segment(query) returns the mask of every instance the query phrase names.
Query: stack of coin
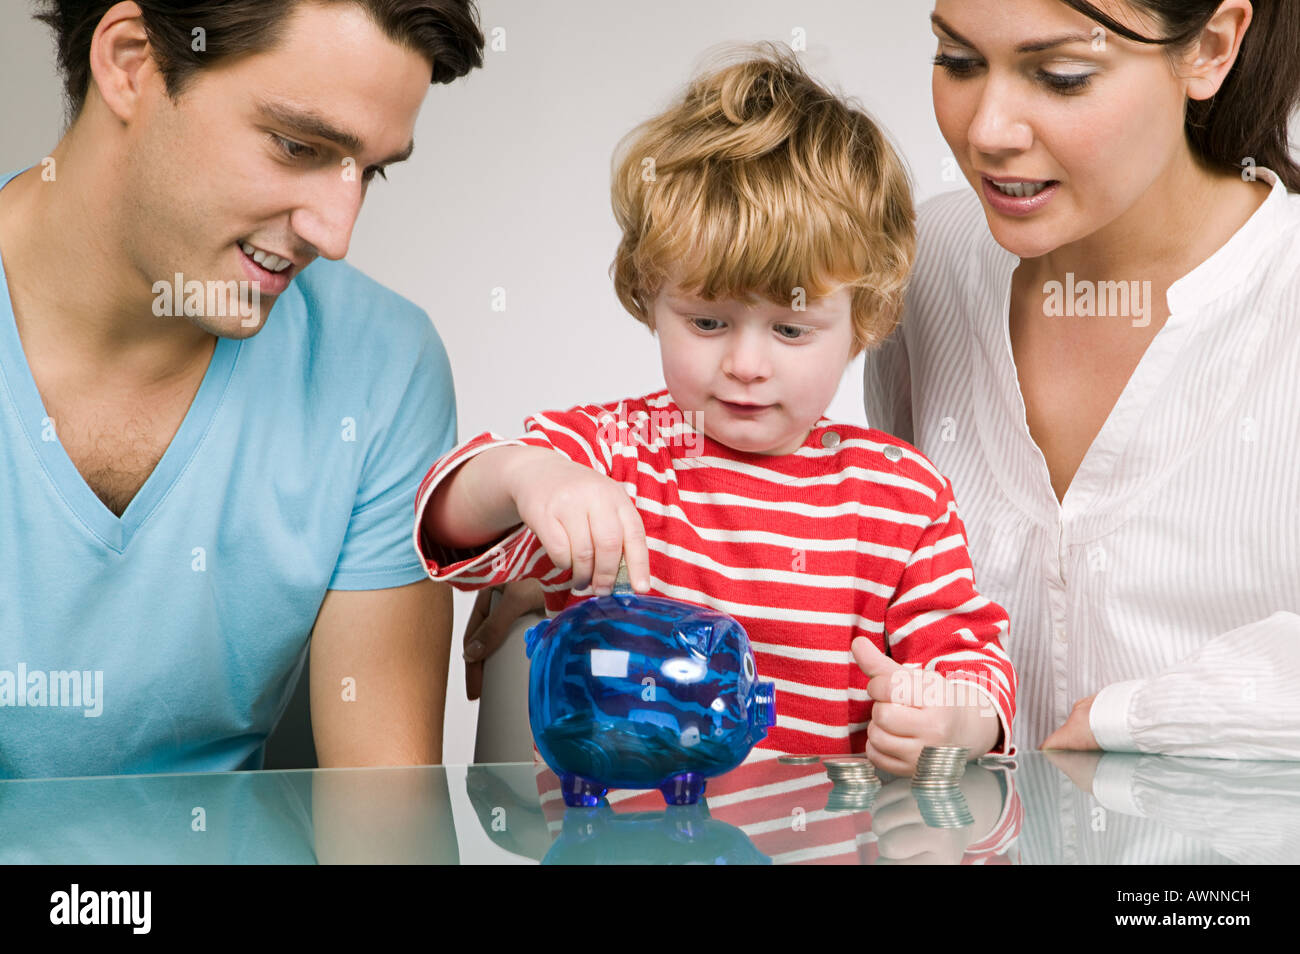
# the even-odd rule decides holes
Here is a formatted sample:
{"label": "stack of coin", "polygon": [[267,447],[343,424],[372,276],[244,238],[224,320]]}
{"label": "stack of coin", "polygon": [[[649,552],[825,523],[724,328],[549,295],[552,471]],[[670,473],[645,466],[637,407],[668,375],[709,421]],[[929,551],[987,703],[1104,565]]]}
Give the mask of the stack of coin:
{"label": "stack of coin", "polygon": [[874,765],[864,756],[839,756],[823,758],[822,762],[834,786],[846,789],[863,789],[879,787],[881,783],[876,774]]}
{"label": "stack of coin", "polygon": [[951,789],[913,789],[913,794],[923,820],[928,827],[944,829],[954,829],[973,825],[973,816],[961,790],[954,785]]}
{"label": "stack of coin", "polygon": [[958,828],[973,824],[973,817],[959,787],[959,783],[965,771],[969,749],[958,746],[926,746],[919,757],[911,786],[922,818],[928,826],[939,828]]}
{"label": "stack of coin", "polygon": [[820,761],[819,755],[811,755],[784,754],[778,757],[778,762],[782,764],[811,764]]}
{"label": "stack of coin", "polygon": [[919,756],[912,782],[912,789],[942,793],[953,790],[957,790],[958,784],[964,773],[969,750],[965,747],[957,746],[925,746]]}

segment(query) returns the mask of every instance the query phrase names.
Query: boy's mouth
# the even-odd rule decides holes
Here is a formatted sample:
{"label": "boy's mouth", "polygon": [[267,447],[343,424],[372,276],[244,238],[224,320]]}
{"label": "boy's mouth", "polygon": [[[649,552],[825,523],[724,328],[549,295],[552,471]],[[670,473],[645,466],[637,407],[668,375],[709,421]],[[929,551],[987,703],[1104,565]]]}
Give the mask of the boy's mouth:
{"label": "boy's mouth", "polygon": [[718,399],[721,404],[727,409],[733,413],[748,416],[753,416],[774,406],[775,405],[766,405],[743,403],[734,403]]}

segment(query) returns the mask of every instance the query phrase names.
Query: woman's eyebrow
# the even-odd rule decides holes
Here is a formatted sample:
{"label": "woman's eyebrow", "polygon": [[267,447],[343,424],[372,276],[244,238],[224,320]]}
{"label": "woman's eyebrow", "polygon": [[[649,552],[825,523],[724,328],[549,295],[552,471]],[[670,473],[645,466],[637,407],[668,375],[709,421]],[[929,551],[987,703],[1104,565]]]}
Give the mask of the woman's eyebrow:
{"label": "woman's eyebrow", "polygon": [[[1031,41],[1020,44],[1016,47],[1017,54],[1026,54],[1040,52],[1070,43],[1077,42],[1092,43],[1094,38],[1091,34],[1075,33],[1047,39]],[[931,24],[946,34],[953,40],[972,49],[978,49],[975,45],[958,33],[937,14],[931,13]]]}

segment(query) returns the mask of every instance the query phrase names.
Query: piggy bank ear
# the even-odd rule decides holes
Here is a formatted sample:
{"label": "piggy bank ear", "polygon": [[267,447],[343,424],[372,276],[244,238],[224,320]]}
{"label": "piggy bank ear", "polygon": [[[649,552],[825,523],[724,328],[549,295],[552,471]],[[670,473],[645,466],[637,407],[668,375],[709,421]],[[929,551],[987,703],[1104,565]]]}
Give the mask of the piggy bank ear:
{"label": "piggy bank ear", "polygon": [[673,634],[680,642],[695,652],[704,657],[710,656],[713,646],[714,638],[714,620],[699,614],[693,614],[683,618],[674,626]]}
{"label": "piggy bank ear", "polygon": [[537,646],[544,637],[551,623],[551,619],[547,619],[540,622],[527,630],[525,637],[525,641],[526,657],[531,659],[532,654]]}

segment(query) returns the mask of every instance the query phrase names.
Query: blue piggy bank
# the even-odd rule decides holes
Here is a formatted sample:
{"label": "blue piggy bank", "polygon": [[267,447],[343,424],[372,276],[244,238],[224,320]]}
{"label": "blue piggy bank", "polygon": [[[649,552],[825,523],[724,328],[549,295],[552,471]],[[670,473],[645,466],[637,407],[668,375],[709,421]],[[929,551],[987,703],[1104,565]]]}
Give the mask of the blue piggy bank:
{"label": "blue piggy bank", "polygon": [[530,666],[529,717],[536,748],[561,781],[566,806],[596,806],[609,788],[658,788],[670,805],[694,804],[704,791],[707,779],[735,768],[775,722],[775,684],[759,681],[747,633],[738,621],[724,613],[674,599],[641,595],[617,588],[612,595],[587,599],[528,630],[526,640]]}

